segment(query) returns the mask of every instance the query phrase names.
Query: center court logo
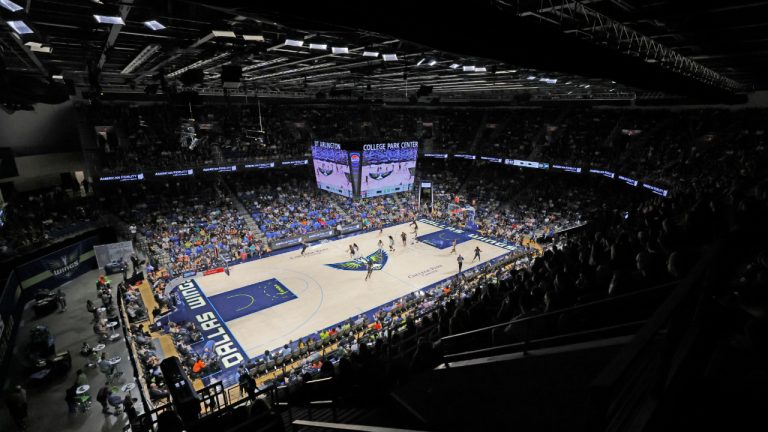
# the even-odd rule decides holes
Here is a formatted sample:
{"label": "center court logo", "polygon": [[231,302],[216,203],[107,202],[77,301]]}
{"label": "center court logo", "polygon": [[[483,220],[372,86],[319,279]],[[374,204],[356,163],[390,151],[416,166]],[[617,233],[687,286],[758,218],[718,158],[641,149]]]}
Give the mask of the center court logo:
{"label": "center court logo", "polygon": [[388,259],[388,255],[384,250],[379,250],[367,256],[344,262],[329,264],[324,265],[341,270],[358,271],[367,271],[367,263],[369,260],[373,262],[373,266],[375,270],[381,270],[386,264]]}
{"label": "center court logo", "polygon": [[391,175],[394,171],[387,171],[385,172],[369,173],[369,177],[374,180],[382,180],[387,177]]}

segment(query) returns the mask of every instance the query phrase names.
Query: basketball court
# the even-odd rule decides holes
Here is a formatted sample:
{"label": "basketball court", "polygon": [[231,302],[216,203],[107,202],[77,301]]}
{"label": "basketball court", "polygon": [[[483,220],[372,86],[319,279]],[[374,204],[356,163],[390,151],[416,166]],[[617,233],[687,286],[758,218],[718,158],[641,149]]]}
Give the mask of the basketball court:
{"label": "basketball court", "polygon": [[[245,355],[250,358],[279,347],[291,340],[297,340],[350,318],[370,311],[412,292],[423,289],[455,276],[458,269],[457,254],[450,254],[453,239],[457,240],[457,251],[465,257],[463,270],[467,270],[510,253],[517,247],[493,242],[470,233],[421,221],[419,225],[419,242],[413,243],[412,229],[407,223],[386,228],[380,236],[377,231],[311,244],[303,256],[297,249],[230,267],[230,276],[223,273],[197,277],[193,282],[203,295],[201,299],[186,294],[190,289],[182,289],[187,304],[207,304],[195,314],[210,307],[223,328],[219,335],[226,331]],[[363,260],[350,258],[349,247],[354,242],[360,247],[358,256],[373,258],[376,263],[371,279],[365,282],[366,268]],[[482,260],[471,262],[475,247],[480,247]],[[389,252],[389,234],[395,239],[395,252]],[[402,247],[401,232],[408,234],[407,246]],[[379,253],[377,244],[380,238],[384,244],[384,254]]]}

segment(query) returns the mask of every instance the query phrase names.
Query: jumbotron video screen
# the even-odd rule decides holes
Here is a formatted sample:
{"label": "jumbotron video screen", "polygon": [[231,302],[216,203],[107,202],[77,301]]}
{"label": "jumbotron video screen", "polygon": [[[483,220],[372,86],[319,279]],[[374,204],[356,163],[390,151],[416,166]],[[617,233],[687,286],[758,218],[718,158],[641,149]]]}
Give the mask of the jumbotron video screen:
{"label": "jumbotron video screen", "polygon": [[322,142],[316,142],[311,148],[316,179],[318,188],[347,197],[352,197],[353,193],[350,172],[350,168],[347,151],[335,148],[328,148],[331,146],[324,146]]}
{"label": "jumbotron video screen", "polygon": [[408,142],[373,144],[365,144],[363,150],[361,184],[361,197],[365,198],[394,193],[408,191],[413,187],[418,153],[418,142]]}

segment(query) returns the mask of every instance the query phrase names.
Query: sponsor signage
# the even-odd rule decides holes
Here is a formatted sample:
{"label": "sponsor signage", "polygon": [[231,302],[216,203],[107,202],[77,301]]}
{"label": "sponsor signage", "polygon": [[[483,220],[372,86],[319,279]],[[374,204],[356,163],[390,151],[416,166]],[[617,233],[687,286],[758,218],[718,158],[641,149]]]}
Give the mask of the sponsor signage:
{"label": "sponsor signage", "polygon": [[637,186],[639,182],[636,180],[623,176],[619,175],[618,178],[627,184],[633,186]]}
{"label": "sponsor signage", "polygon": [[448,158],[448,154],[446,153],[425,153],[424,152],[423,157],[429,158],[446,159]]}
{"label": "sponsor signage", "polygon": [[594,169],[590,169],[589,172],[595,174],[601,175],[605,177],[613,179],[614,177],[615,179],[615,173],[608,171]]}
{"label": "sponsor signage", "polygon": [[203,272],[203,276],[207,276],[210,275],[224,272],[224,268],[222,267],[218,267],[216,268],[207,270]]}
{"label": "sponsor signage", "polygon": [[323,141],[315,140],[313,143],[313,145],[318,147],[332,149],[341,149],[341,145],[338,143],[327,142]]}
{"label": "sponsor signage", "polygon": [[550,164],[531,161],[520,160],[514,159],[515,160],[506,159],[505,164],[521,167],[527,168],[542,169],[548,169]]}
{"label": "sponsor signage", "polygon": [[286,166],[295,166],[308,165],[308,159],[304,159],[302,160],[291,160],[283,161],[282,160],[281,165]]}
{"label": "sponsor signage", "polygon": [[108,181],[126,182],[131,181],[137,181],[144,180],[144,173],[137,173],[135,174],[127,174],[111,176],[103,176],[99,178],[99,181],[107,182]]}
{"label": "sponsor signage", "polygon": [[245,164],[243,167],[246,169],[265,169],[274,168],[275,166],[275,162],[262,162],[264,163],[259,163]]}
{"label": "sponsor signage", "polygon": [[310,233],[303,236],[289,238],[287,239],[276,240],[272,242],[272,250],[280,249],[297,245],[301,243],[301,239],[304,238],[308,242],[309,242],[326,238],[331,237],[335,235],[335,231],[333,228],[330,228]]}
{"label": "sponsor signage", "polygon": [[503,159],[494,157],[481,156],[480,159],[483,160],[495,163],[502,163],[503,161]]}
{"label": "sponsor signage", "polygon": [[355,223],[342,226],[340,224],[337,228],[339,234],[346,234],[352,232],[358,231],[362,229],[362,223],[358,222],[359,223]]}
{"label": "sponsor signage", "polygon": [[318,240],[333,236],[335,233],[333,228],[329,228],[322,230],[313,232],[302,237],[309,241]]}
{"label": "sponsor signage", "polygon": [[656,194],[665,197],[669,196],[668,195],[668,190],[657,187],[643,182],[642,187],[647,189]]}
{"label": "sponsor signage", "polygon": [[237,171],[237,166],[233,165],[231,166],[226,166],[208,167],[202,168],[202,172],[233,172]]}
{"label": "sponsor signage", "polygon": [[582,169],[578,167],[565,166],[561,165],[552,165],[552,168],[574,173],[581,173]]}
{"label": "sponsor signage", "polygon": [[377,143],[373,144],[363,144],[363,150],[366,151],[392,150],[418,148],[418,141],[408,141],[406,142]]}
{"label": "sponsor signage", "polygon": [[173,177],[177,177],[190,176],[194,174],[194,169],[184,169],[186,170],[163,171],[155,172],[153,176],[160,177],[168,176]]}
{"label": "sponsor signage", "polygon": [[421,182],[421,188],[430,188],[432,187],[432,183],[430,182]]}

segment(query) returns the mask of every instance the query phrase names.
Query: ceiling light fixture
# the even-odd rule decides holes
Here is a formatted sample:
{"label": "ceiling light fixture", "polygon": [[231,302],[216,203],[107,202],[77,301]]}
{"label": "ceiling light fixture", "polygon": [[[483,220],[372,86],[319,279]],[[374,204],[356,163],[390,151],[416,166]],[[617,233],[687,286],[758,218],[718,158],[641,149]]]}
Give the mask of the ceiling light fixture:
{"label": "ceiling light fixture", "polygon": [[397,55],[395,54],[383,54],[382,57],[384,61],[397,61],[398,59]]}
{"label": "ceiling light fixture", "polygon": [[474,72],[475,70],[476,69],[474,65],[466,65],[462,67],[462,70],[465,72]]}
{"label": "ceiling light fixture", "polygon": [[331,49],[333,54],[349,54],[349,49],[346,47],[332,47]]}
{"label": "ceiling light fixture", "polygon": [[22,7],[15,3],[9,0],[0,0],[0,6],[12,12],[16,12],[23,9]]}
{"label": "ceiling light fixture", "polygon": [[437,64],[437,60],[431,59],[428,63],[429,66],[433,66]]}
{"label": "ceiling light fixture", "polygon": [[328,45],[326,44],[314,43],[310,43],[309,48],[315,50],[324,50],[324,51],[328,49]]}
{"label": "ceiling light fixture", "polygon": [[298,47],[302,47],[304,43],[304,40],[292,39],[289,38],[285,40],[284,45],[289,46]]}
{"label": "ceiling light fixture", "polygon": [[236,38],[236,34],[232,31],[222,30],[213,30],[212,33],[214,37],[219,37]]}
{"label": "ceiling light fixture", "polygon": [[99,24],[120,25],[125,25],[124,20],[119,16],[110,16],[96,15],[94,14],[93,16]]}
{"label": "ceiling light fixture", "polygon": [[243,39],[247,41],[260,42],[265,42],[265,39],[263,35],[242,35]]}
{"label": "ceiling light fixture", "polygon": [[159,22],[155,20],[151,20],[143,22],[144,26],[150,29],[151,30],[156,31],[165,29],[166,27]]}
{"label": "ceiling light fixture", "polygon": [[373,51],[364,51],[362,55],[365,57],[372,57],[374,58],[379,56],[379,52]]}
{"label": "ceiling light fixture", "polygon": [[33,30],[23,21],[20,20],[16,21],[8,21],[7,23],[9,27],[14,30],[17,34],[21,35],[34,33]]}
{"label": "ceiling light fixture", "polygon": [[449,66],[452,69],[457,69],[461,66],[459,64],[455,63],[454,63]]}
{"label": "ceiling light fixture", "polygon": [[422,58],[417,62],[417,66],[419,66],[425,62],[426,60],[426,58]]}
{"label": "ceiling light fixture", "polygon": [[482,66],[483,67],[475,67],[475,72],[487,72],[487,71],[486,67]]}

